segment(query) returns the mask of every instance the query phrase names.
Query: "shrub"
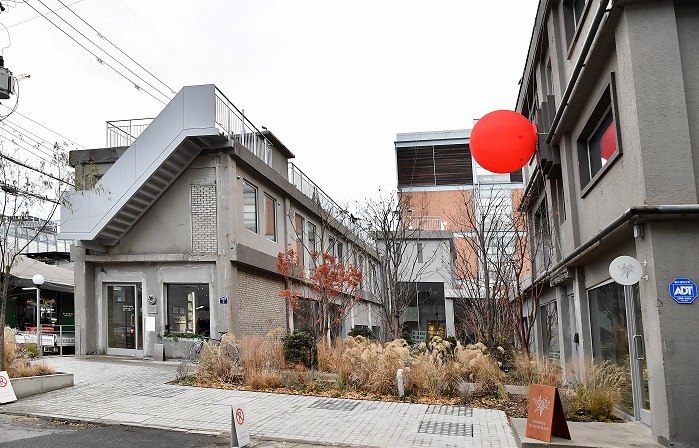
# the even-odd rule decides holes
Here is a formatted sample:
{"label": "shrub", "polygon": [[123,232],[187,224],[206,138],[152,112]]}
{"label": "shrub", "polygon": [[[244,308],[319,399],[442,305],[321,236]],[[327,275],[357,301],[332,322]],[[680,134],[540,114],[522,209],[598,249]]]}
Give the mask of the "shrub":
{"label": "shrub", "polygon": [[197,383],[210,385],[220,383],[232,383],[236,377],[237,367],[231,358],[226,354],[224,345],[215,345],[205,341],[203,346],[199,364],[195,376]]}
{"label": "shrub", "polygon": [[373,332],[369,327],[360,325],[354,327],[349,331],[348,336],[352,337],[361,336],[367,339],[375,339],[375,336]]}
{"label": "shrub", "polygon": [[564,394],[564,406],[568,415],[584,420],[606,421],[614,419],[613,412],[614,407],[620,403],[623,390],[628,387],[629,382],[628,373],[623,367],[605,360],[600,364],[594,364],[587,371],[582,380],[571,383],[568,393]]}
{"label": "shrub", "polygon": [[294,364],[301,363],[307,367],[315,367],[317,358],[317,349],[314,338],[309,333],[301,331],[295,331],[282,337],[284,356],[286,360]]}

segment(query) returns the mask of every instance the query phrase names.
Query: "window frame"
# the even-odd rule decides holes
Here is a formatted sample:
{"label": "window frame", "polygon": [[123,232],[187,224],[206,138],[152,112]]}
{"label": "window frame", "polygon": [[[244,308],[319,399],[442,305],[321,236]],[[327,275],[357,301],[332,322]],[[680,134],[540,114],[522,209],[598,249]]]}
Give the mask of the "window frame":
{"label": "window frame", "polygon": [[[613,71],[610,75],[610,81],[599,97],[596,105],[575,142],[578,149],[578,156],[580,196],[584,198],[589,192],[611,168],[623,153],[623,148],[620,129],[618,106],[616,91],[615,73]],[[609,114],[611,114],[616,142],[616,150],[594,175],[590,172],[590,165],[589,142]]]}
{"label": "window frame", "polygon": [[562,2],[563,10],[563,24],[565,32],[566,42],[568,49],[567,60],[571,58],[577,42],[579,40],[582,29],[581,24],[585,21],[590,9],[592,2],[588,0],[584,0],[583,6],[581,10],[579,19],[576,21],[575,0],[566,0]]}
{"label": "window frame", "polygon": [[[277,200],[272,196],[267,193],[264,193],[265,203],[264,201],[265,209],[265,238],[271,241],[277,242]],[[268,233],[269,229],[269,222],[270,214],[268,208],[271,200],[271,207],[272,211],[271,215],[272,219],[272,234]]]}
{"label": "window frame", "polygon": [[[198,334],[209,335],[211,330],[211,288],[209,283],[164,283],[165,295],[165,314],[167,331],[173,333]],[[173,317],[172,312],[174,297],[174,291],[171,291],[171,287],[205,291],[205,300],[199,301],[200,297],[196,297],[196,301],[194,305],[193,314],[193,327],[192,331],[187,331],[186,322],[187,317],[185,317],[185,327],[184,331],[174,331],[173,326],[171,321]],[[208,313],[208,327],[204,327],[204,331],[197,331],[198,315],[205,312]],[[178,308],[184,308],[184,315],[187,316],[188,312],[188,303],[185,299],[185,307],[180,307],[180,303],[176,305]],[[198,305],[200,302],[206,305]],[[198,309],[202,306],[206,308]]]}
{"label": "window frame", "polygon": [[311,254],[317,251],[317,228],[315,224],[307,220],[306,225],[306,236],[308,244],[308,249]]}
{"label": "window frame", "polygon": [[[258,188],[248,180],[243,179],[243,199],[242,203],[243,207],[243,218],[244,228],[247,230],[257,234],[259,230],[258,203]],[[253,205],[254,209],[254,229],[248,228],[248,221],[246,215],[251,212],[246,212],[246,206],[250,205],[246,203],[246,194],[249,194],[250,192],[247,187],[251,188],[254,195],[254,201]]]}
{"label": "window frame", "polygon": [[296,238],[296,246],[297,254],[301,261],[302,265],[305,265],[305,249],[304,238],[305,218],[301,215],[299,213],[295,213],[294,222],[294,230]]}

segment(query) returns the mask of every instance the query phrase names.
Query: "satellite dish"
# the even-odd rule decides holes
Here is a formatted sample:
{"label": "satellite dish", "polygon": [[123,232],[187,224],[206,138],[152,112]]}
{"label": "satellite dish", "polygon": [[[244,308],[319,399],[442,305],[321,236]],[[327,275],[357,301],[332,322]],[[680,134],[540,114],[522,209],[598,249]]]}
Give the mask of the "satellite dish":
{"label": "satellite dish", "polygon": [[612,261],[609,267],[609,272],[613,280],[618,283],[624,285],[632,285],[639,282],[643,275],[641,263],[633,257],[629,256],[619,256]]}

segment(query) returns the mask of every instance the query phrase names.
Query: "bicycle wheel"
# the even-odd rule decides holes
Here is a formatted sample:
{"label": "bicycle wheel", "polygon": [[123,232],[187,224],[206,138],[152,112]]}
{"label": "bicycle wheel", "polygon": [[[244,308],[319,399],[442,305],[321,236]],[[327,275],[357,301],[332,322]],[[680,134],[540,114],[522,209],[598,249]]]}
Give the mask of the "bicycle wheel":
{"label": "bicycle wheel", "polygon": [[202,339],[198,341],[194,342],[190,348],[189,355],[189,359],[192,364],[198,364],[201,358],[203,350],[203,346],[204,342]]}
{"label": "bicycle wheel", "polygon": [[229,343],[225,343],[223,349],[226,357],[228,357],[234,364],[238,364],[240,359],[240,349],[235,344]]}

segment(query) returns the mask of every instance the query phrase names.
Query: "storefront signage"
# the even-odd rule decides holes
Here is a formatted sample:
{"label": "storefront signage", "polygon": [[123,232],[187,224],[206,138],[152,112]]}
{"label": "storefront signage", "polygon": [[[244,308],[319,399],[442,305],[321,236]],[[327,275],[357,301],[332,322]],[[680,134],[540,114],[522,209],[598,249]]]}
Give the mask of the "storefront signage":
{"label": "storefront signage", "polygon": [[17,401],[17,399],[14,392],[8,375],[6,371],[0,371],[0,404],[3,404],[12,402]]}
{"label": "storefront signage", "polygon": [[541,440],[549,443],[552,436],[563,438],[570,440],[571,439],[557,387],[530,384],[529,403],[525,436],[531,438]]}
{"label": "storefront signage", "polygon": [[242,406],[233,405],[231,408],[232,421],[231,428],[231,447],[243,447],[248,445],[251,443],[247,420],[245,412]]}
{"label": "storefront signage", "polygon": [[669,286],[669,294],[677,303],[684,304],[690,304],[697,298],[697,285],[691,280],[687,278],[676,278]]}

